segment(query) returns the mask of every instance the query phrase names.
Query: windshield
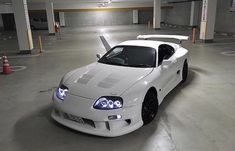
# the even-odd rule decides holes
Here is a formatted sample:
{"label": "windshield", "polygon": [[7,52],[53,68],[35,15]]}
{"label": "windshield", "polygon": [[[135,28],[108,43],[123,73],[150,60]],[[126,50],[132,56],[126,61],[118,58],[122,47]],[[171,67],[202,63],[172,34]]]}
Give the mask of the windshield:
{"label": "windshield", "polygon": [[125,66],[132,67],[137,67],[148,68],[155,67],[156,61],[155,63],[156,57],[156,50],[153,48],[148,47],[132,46],[119,46],[115,47],[106,53],[98,62],[101,63],[113,65]]}

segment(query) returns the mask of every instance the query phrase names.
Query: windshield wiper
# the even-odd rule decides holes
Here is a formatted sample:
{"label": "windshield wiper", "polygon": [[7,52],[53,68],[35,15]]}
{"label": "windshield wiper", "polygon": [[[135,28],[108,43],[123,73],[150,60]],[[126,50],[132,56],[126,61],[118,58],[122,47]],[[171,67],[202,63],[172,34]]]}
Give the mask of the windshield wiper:
{"label": "windshield wiper", "polygon": [[148,68],[152,68],[153,66],[152,65],[144,64],[131,65],[125,64],[114,62],[99,62],[102,63],[112,65],[124,66],[131,67],[137,67]]}
{"label": "windshield wiper", "polygon": [[125,66],[127,65],[115,62],[103,62],[110,65],[117,65],[121,66]]}
{"label": "windshield wiper", "polygon": [[130,65],[133,67],[152,67],[152,65],[144,64],[139,64],[135,65]]}

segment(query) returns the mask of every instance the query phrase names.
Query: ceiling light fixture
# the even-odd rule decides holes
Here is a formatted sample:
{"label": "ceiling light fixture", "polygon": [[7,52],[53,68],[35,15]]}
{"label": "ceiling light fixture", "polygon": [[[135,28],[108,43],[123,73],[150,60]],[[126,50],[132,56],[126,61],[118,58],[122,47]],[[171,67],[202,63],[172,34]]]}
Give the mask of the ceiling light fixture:
{"label": "ceiling light fixture", "polygon": [[108,5],[112,3],[112,0],[108,0],[107,2],[99,3],[98,2],[98,7],[108,7]]}
{"label": "ceiling light fixture", "polygon": [[11,5],[13,4],[9,2],[5,2],[7,3],[4,3],[4,5]]}

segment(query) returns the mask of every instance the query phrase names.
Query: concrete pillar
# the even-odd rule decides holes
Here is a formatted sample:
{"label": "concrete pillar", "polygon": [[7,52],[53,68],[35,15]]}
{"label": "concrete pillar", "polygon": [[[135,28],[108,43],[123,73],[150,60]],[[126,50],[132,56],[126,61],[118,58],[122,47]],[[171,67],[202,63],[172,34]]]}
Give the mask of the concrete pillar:
{"label": "concrete pillar", "polygon": [[139,23],[138,18],[138,10],[136,9],[134,10],[133,11],[133,24],[138,24]]}
{"label": "concrete pillar", "polygon": [[64,12],[59,12],[59,17],[60,25],[61,27],[65,27],[65,21]]}
{"label": "concrete pillar", "polygon": [[55,35],[55,27],[54,29],[55,23],[54,14],[53,3],[51,2],[46,2],[46,11],[47,17],[48,27],[49,35]]}
{"label": "concrete pillar", "polygon": [[161,0],[154,0],[154,8],[152,9],[154,9],[153,24],[153,28],[156,29],[160,29],[160,24],[161,26],[160,22],[161,24]]}
{"label": "concrete pillar", "polygon": [[199,14],[200,2],[198,1],[192,1],[191,4],[191,9],[190,22],[190,26],[198,26]]}
{"label": "concrete pillar", "polygon": [[217,0],[203,0],[202,5],[202,13],[201,22],[200,35],[200,39],[201,39],[205,42],[212,42],[214,38],[214,30],[216,14]]}
{"label": "concrete pillar", "polygon": [[30,27],[30,25],[28,13],[27,1],[25,0],[12,0],[12,2],[16,27],[18,41],[20,53],[25,54],[29,54],[33,48],[33,44],[32,35]]}

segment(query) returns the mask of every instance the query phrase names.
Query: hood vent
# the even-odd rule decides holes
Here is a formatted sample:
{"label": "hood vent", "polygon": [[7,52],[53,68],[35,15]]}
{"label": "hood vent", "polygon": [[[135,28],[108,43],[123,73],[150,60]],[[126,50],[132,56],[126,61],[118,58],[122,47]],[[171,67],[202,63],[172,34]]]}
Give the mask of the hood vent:
{"label": "hood vent", "polygon": [[93,75],[87,74],[83,74],[80,78],[75,81],[75,83],[86,84],[95,76]]}
{"label": "hood vent", "polygon": [[112,74],[110,75],[104,79],[100,82],[99,82],[97,86],[103,88],[107,88],[105,89],[110,88],[121,80],[123,77]]}

